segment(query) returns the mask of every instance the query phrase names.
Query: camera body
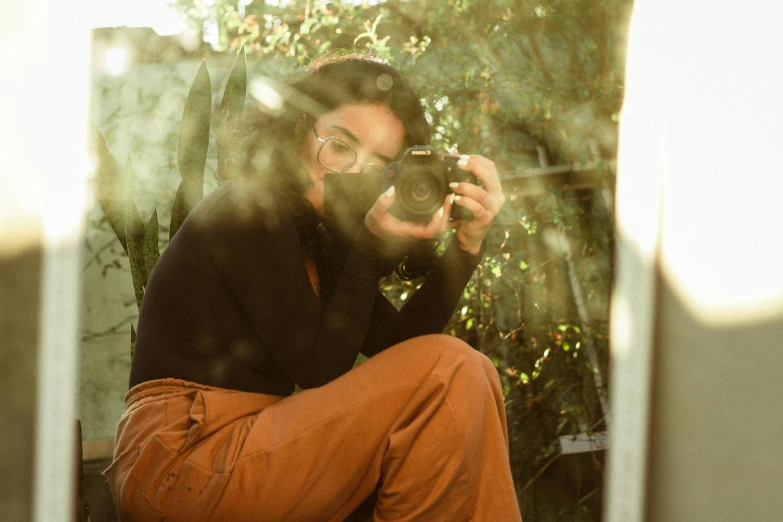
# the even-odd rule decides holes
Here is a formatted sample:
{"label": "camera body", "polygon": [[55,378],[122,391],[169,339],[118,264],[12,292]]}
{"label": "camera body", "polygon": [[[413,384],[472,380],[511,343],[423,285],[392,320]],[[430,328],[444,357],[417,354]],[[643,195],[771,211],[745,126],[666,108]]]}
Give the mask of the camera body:
{"label": "camera body", "polygon": [[[477,177],[457,166],[459,158],[451,156],[441,157],[432,146],[413,146],[406,150],[401,160],[387,166],[384,173],[386,187],[394,185],[396,197],[390,212],[402,220],[428,224],[434,214],[442,205],[447,195],[454,191],[448,185],[454,182],[466,182],[478,184]],[[451,219],[466,220],[473,218],[472,212],[455,204],[451,211]]]}
{"label": "camera body", "polygon": [[[441,157],[432,146],[416,146],[407,149],[401,160],[388,165],[382,174],[377,176],[364,173],[326,173],[324,177],[324,217],[330,228],[346,238],[352,238],[364,222],[365,216],[380,195],[393,185],[396,195],[390,212],[402,220],[427,224],[442,205],[447,195],[453,192],[448,184],[454,182],[465,182],[480,184],[476,177],[456,166],[459,158],[450,156]],[[455,204],[451,211],[451,220],[468,220],[474,218],[470,211]]]}

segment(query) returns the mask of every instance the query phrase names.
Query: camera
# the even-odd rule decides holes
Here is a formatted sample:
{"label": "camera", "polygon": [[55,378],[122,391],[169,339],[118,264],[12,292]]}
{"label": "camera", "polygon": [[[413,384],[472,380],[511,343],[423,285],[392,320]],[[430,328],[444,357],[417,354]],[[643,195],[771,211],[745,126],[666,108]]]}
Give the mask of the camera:
{"label": "camera", "polygon": [[[457,166],[458,157],[449,156],[441,157],[432,146],[413,146],[406,150],[401,160],[387,166],[384,173],[386,187],[394,185],[396,196],[390,212],[402,220],[423,223],[428,223],[436,211],[442,206],[446,196],[453,192],[448,185],[453,182],[467,182],[478,185],[477,177]],[[461,220],[473,219],[471,211],[454,204],[451,211],[451,218]]]}
{"label": "camera", "polygon": [[[347,238],[352,238],[363,223],[366,214],[381,194],[394,184],[396,196],[390,212],[402,220],[427,224],[442,205],[447,195],[453,192],[448,185],[453,182],[466,182],[480,184],[475,176],[457,167],[458,158],[450,156],[441,157],[432,146],[415,146],[407,149],[401,160],[388,165],[381,175],[372,175],[365,173],[327,173],[324,177],[324,208],[325,220],[331,229]],[[455,204],[451,210],[451,220],[468,220],[474,218],[470,211]]]}

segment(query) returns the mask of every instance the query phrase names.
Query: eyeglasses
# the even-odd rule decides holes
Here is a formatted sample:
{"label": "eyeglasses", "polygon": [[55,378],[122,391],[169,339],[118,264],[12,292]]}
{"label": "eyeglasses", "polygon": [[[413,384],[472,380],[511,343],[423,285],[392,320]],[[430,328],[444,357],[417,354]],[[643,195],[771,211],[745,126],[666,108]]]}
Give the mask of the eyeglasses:
{"label": "eyeglasses", "polygon": [[357,152],[350,144],[336,137],[321,138],[313,125],[313,132],[320,144],[317,156],[318,162],[323,166],[333,172],[343,172],[349,169],[357,163],[362,164],[362,173],[375,174],[382,174],[385,169],[384,165],[373,162],[367,162],[359,161]]}

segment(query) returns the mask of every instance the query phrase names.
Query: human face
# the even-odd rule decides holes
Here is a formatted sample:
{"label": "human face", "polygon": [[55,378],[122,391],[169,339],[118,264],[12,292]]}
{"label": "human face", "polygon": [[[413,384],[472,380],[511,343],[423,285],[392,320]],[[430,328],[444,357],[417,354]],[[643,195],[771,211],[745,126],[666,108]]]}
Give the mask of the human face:
{"label": "human face", "polygon": [[344,105],[320,117],[313,125],[315,132],[306,128],[301,131],[307,132],[300,157],[303,167],[307,172],[311,183],[304,195],[319,214],[323,216],[324,200],[324,175],[331,171],[318,161],[318,154],[321,144],[317,137],[325,138],[336,137],[352,146],[357,152],[358,162],[342,172],[360,173],[364,164],[373,163],[385,165],[391,162],[399,153],[404,143],[405,135],[403,124],[385,105],[378,103]]}

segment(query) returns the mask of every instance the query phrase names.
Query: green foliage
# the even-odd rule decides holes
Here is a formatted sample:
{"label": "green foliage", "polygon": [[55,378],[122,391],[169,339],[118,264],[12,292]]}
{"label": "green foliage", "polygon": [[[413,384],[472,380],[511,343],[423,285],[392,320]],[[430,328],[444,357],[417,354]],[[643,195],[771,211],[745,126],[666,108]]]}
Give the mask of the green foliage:
{"label": "green foliage", "polygon": [[[158,215],[156,209],[145,226],[134,200],[134,186],[135,178],[131,159],[128,160],[124,177],[120,175],[117,163],[97,128],[93,128],[93,145],[96,157],[97,199],[106,217],[128,256],[131,275],[137,307],[141,307],[147,280],[160,256]],[[195,205],[203,198],[205,169],[210,135],[212,104],[212,90],[206,63],[202,62],[189,91],[180,125],[178,144],[178,166],[182,178],[173,202],[169,242]],[[226,86],[221,110],[222,118],[219,142],[226,144],[230,123],[243,113],[247,80],[244,51],[238,55]],[[131,324],[131,354],[135,343],[135,332]]]}
{"label": "green foliage", "polygon": [[96,186],[96,198],[110,225],[117,236],[124,250],[128,253],[126,236],[125,213],[125,185],[116,160],[109,150],[107,144],[95,125],[92,125],[92,140],[94,153],[97,160],[97,167],[95,172]]}
{"label": "green foliage", "polygon": [[454,148],[496,156],[507,170],[531,165],[535,144],[543,144],[558,161],[575,160],[583,155],[586,139],[593,138],[610,153],[614,151],[616,116],[621,103],[623,50],[630,0],[604,0],[597,2],[550,0],[499,0],[491,2],[472,0],[427,0],[347,1],[301,0],[252,2],[241,16],[233,1],[177,0],[173,3],[193,27],[206,31],[216,28],[215,50],[246,49],[254,61],[262,63],[287,58],[302,64],[330,51],[354,48],[388,58],[414,78],[429,108],[438,143],[444,150]]}
{"label": "green foliage", "polygon": [[172,210],[169,241],[173,237],[191,210],[203,197],[204,172],[209,144],[209,136],[212,106],[211,102],[212,94],[209,76],[205,62],[203,62],[190,89],[184,109],[180,127],[178,146],[178,165],[182,180],[176,194]]}
{"label": "green foliage", "polygon": [[135,349],[136,337],[136,333],[133,324],[131,324],[130,346],[130,357],[132,360],[134,353]]}
{"label": "green foliage", "polygon": [[227,170],[230,153],[230,137],[232,124],[243,114],[247,89],[247,72],[245,52],[242,48],[237,56],[226,84],[220,108],[221,118],[221,128],[218,141],[218,171],[217,176],[219,180],[232,178],[234,174]]}
{"label": "green foliage", "polygon": [[152,270],[156,264],[160,256],[158,243],[159,233],[157,210],[155,210],[145,228],[144,235],[144,246],[143,250],[145,270],[148,275],[152,273]]}
{"label": "green foliage", "polygon": [[123,216],[125,227],[125,235],[127,243],[127,250],[135,295],[138,308],[141,304],[147,280],[147,274],[144,259],[144,226],[133,198],[135,177],[130,157],[127,162],[125,177],[124,204],[124,212]]}

